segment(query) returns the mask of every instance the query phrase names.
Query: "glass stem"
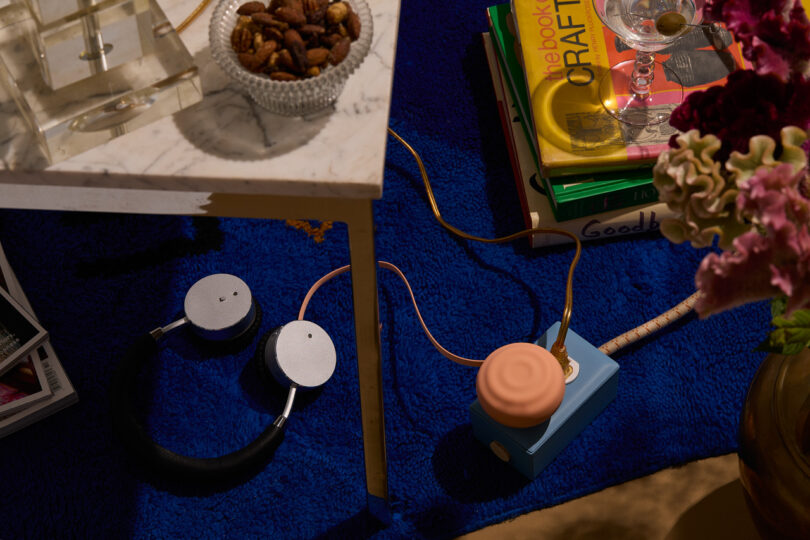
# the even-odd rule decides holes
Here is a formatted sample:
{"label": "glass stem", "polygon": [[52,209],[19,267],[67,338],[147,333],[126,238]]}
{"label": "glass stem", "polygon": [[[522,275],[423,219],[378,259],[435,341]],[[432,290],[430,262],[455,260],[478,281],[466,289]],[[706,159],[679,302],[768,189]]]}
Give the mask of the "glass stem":
{"label": "glass stem", "polygon": [[650,93],[650,87],[652,83],[654,75],[654,65],[655,53],[649,52],[637,51],[635,61],[630,88],[637,99],[646,99]]}

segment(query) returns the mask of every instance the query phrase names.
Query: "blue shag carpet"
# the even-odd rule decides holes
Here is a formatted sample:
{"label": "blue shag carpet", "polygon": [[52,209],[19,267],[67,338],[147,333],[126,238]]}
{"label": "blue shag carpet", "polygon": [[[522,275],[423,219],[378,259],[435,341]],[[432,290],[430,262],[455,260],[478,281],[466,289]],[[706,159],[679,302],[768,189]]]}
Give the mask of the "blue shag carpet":
{"label": "blue shag carpet", "polygon": [[[700,321],[692,314],[655,336],[614,355],[620,370],[618,397],[536,480],[529,481],[505,465],[473,438],[467,408],[474,399],[475,370],[450,363],[434,350],[419,328],[402,283],[388,271],[378,273],[392,522],[386,529],[367,516],[349,276],[340,276],[316,294],[307,314],[331,334],[339,354],[336,373],[323,389],[298,401],[276,457],[254,478],[224,491],[201,491],[158,480],[132,461],[111,432],[109,383],[118,360],[136,336],[178,318],[187,288],[208,273],[227,272],[244,278],[264,310],[262,332],[294,319],[306,289],[327,271],[348,263],[346,228],[337,223],[320,243],[280,221],[94,214],[2,210],[0,214],[0,240],[79,395],[80,403],[0,441],[0,474],[5,494],[0,510],[2,538],[448,538],[687,461],[734,451],[739,412],[747,387],[764,355],[753,351],[769,329],[769,306],[760,302]],[[483,1],[431,2],[403,1],[390,124],[424,156],[444,217],[464,230],[482,236],[504,235],[522,228],[522,219],[479,34],[486,29]],[[560,317],[572,246],[531,250],[524,239],[508,245],[486,245],[452,238],[433,219],[413,158],[390,137],[383,199],[375,203],[378,258],[399,264],[411,281],[425,318],[438,341],[457,354],[479,358],[508,341],[533,341]],[[168,338],[150,373],[141,380],[140,407],[152,434],[162,445],[196,456],[219,454],[239,448],[258,434],[282,409],[284,392],[260,386],[249,363],[257,339],[241,353],[211,356],[198,343],[176,336]],[[596,346],[666,310],[693,292],[693,274],[705,252],[651,235],[587,243],[575,276],[573,330]]]}

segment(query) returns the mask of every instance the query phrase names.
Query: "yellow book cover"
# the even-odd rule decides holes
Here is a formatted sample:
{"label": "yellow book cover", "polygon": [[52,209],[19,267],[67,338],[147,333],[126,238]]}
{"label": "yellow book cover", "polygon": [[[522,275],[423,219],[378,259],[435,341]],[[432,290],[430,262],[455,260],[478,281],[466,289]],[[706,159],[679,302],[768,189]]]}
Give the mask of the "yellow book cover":
{"label": "yellow book cover", "polygon": [[[649,166],[666,147],[670,137],[676,130],[667,123],[642,127],[627,125],[616,120],[605,111],[599,99],[599,83],[611,65],[635,58],[635,53],[601,22],[590,0],[511,0],[525,73],[542,173],[551,177]],[[697,31],[689,32],[666,48],[656,53],[655,80],[666,83],[653,96],[655,105],[671,111],[680,101],[681,94],[677,83],[667,80],[664,65],[678,74],[684,86],[684,96],[693,91],[724,83],[728,74],[735,69],[749,66],[743,58],[741,48],[724,28],[722,37],[728,48],[717,50],[705,32]],[[628,96],[615,96],[619,102]]]}

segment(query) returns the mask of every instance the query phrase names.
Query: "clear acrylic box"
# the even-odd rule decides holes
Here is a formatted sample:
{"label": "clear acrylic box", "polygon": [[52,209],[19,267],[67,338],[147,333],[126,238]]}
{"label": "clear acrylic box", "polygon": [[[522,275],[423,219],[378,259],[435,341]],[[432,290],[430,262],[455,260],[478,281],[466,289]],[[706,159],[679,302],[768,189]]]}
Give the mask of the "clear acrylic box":
{"label": "clear acrylic box", "polygon": [[25,0],[25,1],[36,20],[43,26],[52,24],[60,20],[79,17],[92,11],[122,2],[122,0]]}
{"label": "clear acrylic box", "polygon": [[[147,54],[154,37],[152,28],[149,0],[127,0],[103,5],[80,16],[75,14],[47,25],[35,20],[28,37],[40,62],[43,78],[51,88],[58,89],[96,74],[137,59]],[[27,0],[30,7],[34,0]]]}
{"label": "clear acrylic box", "polygon": [[[101,2],[90,11],[72,15],[45,26],[33,15],[29,6],[18,0],[0,11],[0,79],[32,129],[51,163],[63,160],[198,102],[203,98],[198,72],[192,57],[155,0],[129,0],[122,2]],[[95,36],[102,45],[95,50],[87,39]]]}

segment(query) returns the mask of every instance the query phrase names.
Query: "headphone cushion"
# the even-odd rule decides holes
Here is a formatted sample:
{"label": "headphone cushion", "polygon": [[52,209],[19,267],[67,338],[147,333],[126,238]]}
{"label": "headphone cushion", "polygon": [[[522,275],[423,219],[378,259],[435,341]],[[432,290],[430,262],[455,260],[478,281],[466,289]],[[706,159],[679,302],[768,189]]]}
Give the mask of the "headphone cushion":
{"label": "headphone cushion", "polygon": [[479,401],[484,411],[496,421],[509,427],[524,428],[535,426],[547,421],[561,404],[565,390],[565,378],[562,368],[557,360],[548,350],[531,343],[513,343],[499,348],[489,355],[480,368],[476,380],[476,389]]}
{"label": "headphone cushion", "polygon": [[254,298],[253,302],[254,310],[254,317],[249,327],[235,337],[222,341],[215,341],[204,338],[196,334],[192,333],[193,339],[209,353],[216,356],[224,356],[238,353],[250,345],[257,334],[261,325],[263,317],[263,311],[260,304]]}
{"label": "headphone cushion", "polygon": [[264,384],[270,386],[278,386],[279,384],[270,370],[267,364],[267,358],[269,342],[276,337],[281,327],[280,325],[264,333],[258,342],[253,358],[254,365],[260,380]]}

